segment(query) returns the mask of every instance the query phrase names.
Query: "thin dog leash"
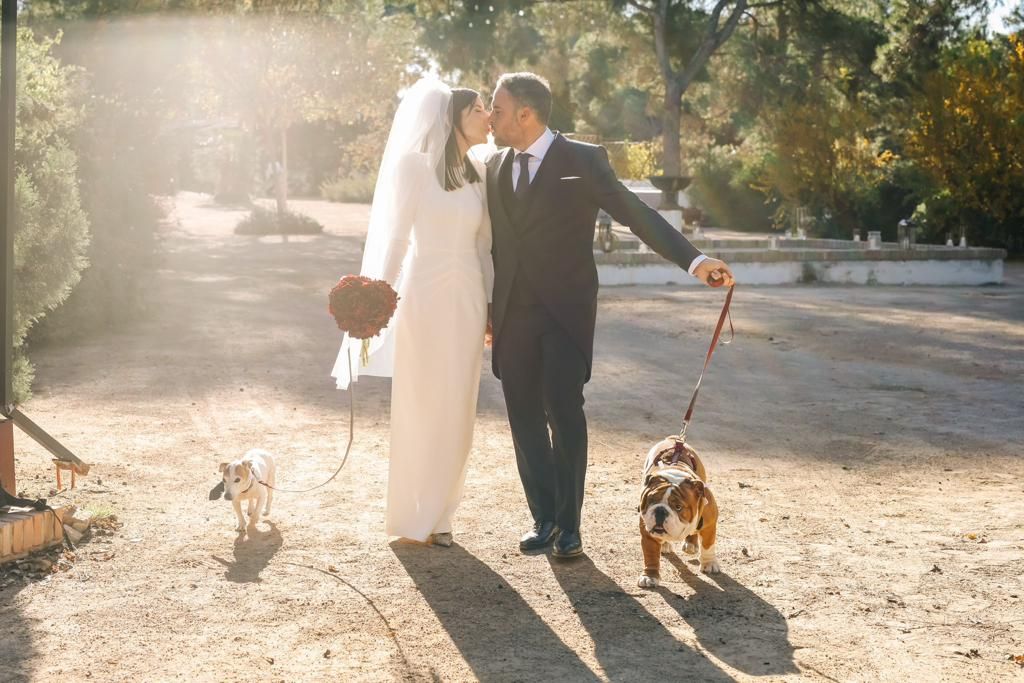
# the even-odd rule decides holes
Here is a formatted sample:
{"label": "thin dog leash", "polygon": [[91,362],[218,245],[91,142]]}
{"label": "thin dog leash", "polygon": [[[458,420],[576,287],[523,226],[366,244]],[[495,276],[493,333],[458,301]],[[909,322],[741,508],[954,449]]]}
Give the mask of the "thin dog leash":
{"label": "thin dog leash", "polygon": [[721,345],[727,345],[733,341],[735,334],[731,316],[730,307],[735,285],[731,285],[729,289],[705,359],[704,365],[695,387],[687,410],[683,419],[682,429],[678,435],[673,437],[676,441],[676,453],[681,452],[687,430],[692,418],[694,409],[704,375],[710,363],[713,353],[719,343],[725,321],[728,317],[730,329],[730,341],[723,341]]}
{"label": "thin dog leash", "polygon": [[349,385],[348,389],[349,395],[350,418],[348,442],[344,452],[344,456],[341,463],[331,477],[322,483],[310,488],[301,490],[294,490],[284,489],[272,486],[262,480],[258,480],[258,483],[272,490],[287,493],[304,493],[312,491],[325,486],[337,477],[345,465],[349,457],[354,437],[354,386],[355,382],[352,377],[351,366],[351,357],[349,353],[346,354],[349,370]]}

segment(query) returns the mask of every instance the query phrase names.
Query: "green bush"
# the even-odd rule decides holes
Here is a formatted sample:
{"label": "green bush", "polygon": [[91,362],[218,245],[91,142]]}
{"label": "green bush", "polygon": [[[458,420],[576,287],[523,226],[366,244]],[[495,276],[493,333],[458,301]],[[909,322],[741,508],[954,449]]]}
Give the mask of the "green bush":
{"label": "green bush", "polygon": [[694,179],[688,193],[695,204],[705,211],[704,224],[741,231],[762,232],[771,230],[774,207],[767,202],[764,195],[751,187],[748,174],[744,168],[740,155],[731,153],[732,149],[727,146],[710,148],[704,158],[694,161]]}
{"label": "green bush", "polygon": [[257,206],[235,227],[235,233],[241,235],[281,235],[318,234],[322,232],[323,226],[314,219],[305,215],[289,211],[280,214],[275,210]]}
{"label": "green bush", "polygon": [[661,153],[661,147],[660,142],[653,141],[637,142],[608,142],[603,144],[608,153],[610,163],[620,179],[642,180],[661,173],[660,163]]}
{"label": "green bush", "polygon": [[[108,7],[31,2],[26,4],[26,17],[40,32],[64,30],[65,39],[52,51],[64,64],[74,64],[81,75],[74,84],[82,117],[69,139],[78,157],[81,200],[91,225],[92,239],[88,252],[89,266],[67,300],[31,332],[31,344],[79,340],[85,335],[133,323],[152,305],[152,287],[158,267],[157,250],[163,208],[154,195],[173,195],[186,176],[179,174],[187,159],[182,148],[196,135],[194,126],[181,124],[192,116],[183,109],[194,89],[192,69],[182,67],[181,41],[166,39],[169,29],[167,22],[67,20],[73,17],[105,17]],[[57,12],[50,22],[48,8]]]}
{"label": "green bush", "polygon": [[70,103],[69,82],[73,70],[63,66],[52,56],[51,50],[60,38],[36,40],[30,30],[22,28],[18,36],[17,112],[19,117],[15,145],[15,198],[17,219],[14,237],[14,295],[13,338],[16,357],[14,369],[15,402],[23,402],[29,398],[33,372],[26,353],[26,336],[31,326],[62,303],[80,279],[80,273],[87,263],[85,254],[89,239],[89,224],[79,199],[76,156],[68,140],[81,115]]}
{"label": "green bush", "polygon": [[374,193],[376,178],[368,175],[355,175],[327,181],[321,184],[321,195],[329,201],[349,203],[371,203]]}

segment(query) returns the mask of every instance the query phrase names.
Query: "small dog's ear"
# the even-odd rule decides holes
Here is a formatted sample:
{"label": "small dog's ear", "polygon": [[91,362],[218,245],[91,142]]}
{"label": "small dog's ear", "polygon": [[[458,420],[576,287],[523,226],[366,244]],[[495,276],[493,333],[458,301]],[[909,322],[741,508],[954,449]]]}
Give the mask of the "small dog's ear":
{"label": "small dog's ear", "polygon": [[255,463],[252,459],[248,459],[243,461],[243,464],[251,471],[255,471]]}
{"label": "small dog's ear", "polygon": [[218,471],[222,473],[228,468],[229,464],[228,462],[223,462],[219,464]]}
{"label": "small dog's ear", "polygon": [[692,480],[691,484],[695,491],[697,495],[698,499],[703,498],[705,490],[705,486],[703,481],[697,480]]}

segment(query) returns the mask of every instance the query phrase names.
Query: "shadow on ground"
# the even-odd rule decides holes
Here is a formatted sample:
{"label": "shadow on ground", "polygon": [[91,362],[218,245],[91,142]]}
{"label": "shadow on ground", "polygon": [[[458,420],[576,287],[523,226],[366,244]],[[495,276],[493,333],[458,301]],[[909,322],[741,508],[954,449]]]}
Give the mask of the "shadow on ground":
{"label": "shadow on ground", "polygon": [[393,551],[477,678],[481,680],[534,680],[551,671],[565,672],[567,681],[595,681],[600,680],[540,617],[520,595],[512,590],[504,578],[457,544],[442,552],[427,547],[395,542],[392,546]]}
{"label": "shadow on ground", "polygon": [[258,583],[262,581],[260,575],[283,544],[282,534],[273,522],[268,522],[269,530],[263,532],[251,526],[245,533],[240,532],[234,543],[234,561],[228,561],[214,555],[213,559],[227,568],[224,577],[229,581],[239,583]]}
{"label": "shadow on ground", "polygon": [[[610,680],[686,680],[707,682],[732,681],[731,677],[703,654],[673,634],[666,625],[653,616],[641,602],[626,592],[587,557],[583,557],[569,561],[550,559],[551,570],[594,644],[596,657]],[[615,619],[609,619],[609,614],[615,614]]]}

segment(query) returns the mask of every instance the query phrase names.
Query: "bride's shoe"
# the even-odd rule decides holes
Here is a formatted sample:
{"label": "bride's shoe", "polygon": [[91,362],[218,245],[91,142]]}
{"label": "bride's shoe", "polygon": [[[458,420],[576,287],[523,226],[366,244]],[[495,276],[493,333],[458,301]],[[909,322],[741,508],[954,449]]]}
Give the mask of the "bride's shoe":
{"label": "bride's shoe", "polygon": [[453,542],[452,532],[445,532],[443,533],[439,533],[431,534],[428,540],[429,544],[447,548],[451,546]]}

